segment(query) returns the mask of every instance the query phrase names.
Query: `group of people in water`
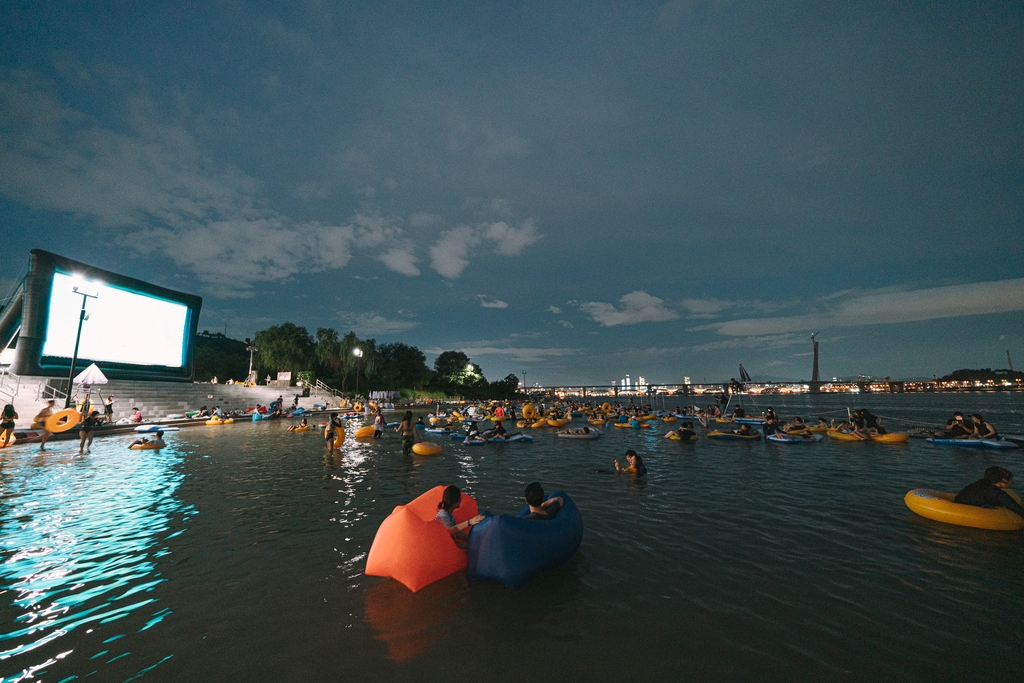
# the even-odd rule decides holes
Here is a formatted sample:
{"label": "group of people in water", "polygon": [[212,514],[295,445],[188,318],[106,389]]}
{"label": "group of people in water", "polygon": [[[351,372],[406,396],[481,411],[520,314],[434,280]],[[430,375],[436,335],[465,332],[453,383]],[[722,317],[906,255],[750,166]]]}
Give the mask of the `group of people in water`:
{"label": "group of people in water", "polygon": [[[459,548],[468,549],[469,529],[485,520],[487,515],[479,514],[461,523],[456,522],[454,512],[461,506],[462,492],[457,486],[449,485],[444,489],[441,502],[438,504],[435,519],[443,524]],[[559,495],[546,499],[542,485],[538,482],[532,482],[525,488],[524,499],[530,510],[524,517],[525,519],[547,521],[554,519],[565,502]]]}

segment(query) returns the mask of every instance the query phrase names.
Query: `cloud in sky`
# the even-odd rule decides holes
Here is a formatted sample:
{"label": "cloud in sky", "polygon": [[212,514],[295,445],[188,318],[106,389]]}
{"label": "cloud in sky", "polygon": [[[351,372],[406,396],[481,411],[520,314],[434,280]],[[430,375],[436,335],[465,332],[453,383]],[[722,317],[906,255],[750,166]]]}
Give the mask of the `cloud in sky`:
{"label": "cloud in sky", "polygon": [[396,334],[417,327],[420,323],[410,320],[393,320],[375,312],[366,312],[346,315],[342,319],[350,326],[352,331],[360,336],[383,335]]}
{"label": "cloud in sky", "polygon": [[1024,278],[914,289],[847,290],[819,300],[816,311],[799,315],[768,318],[749,318],[709,324],[696,329],[713,329],[722,335],[733,336],[771,335],[830,328],[888,323],[902,323],[954,317],[1011,312],[1024,310]]}
{"label": "cloud in sky", "polygon": [[420,269],[416,266],[417,260],[416,256],[410,251],[399,248],[393,248],[381,255],[380,259],[388,269],[409,276],[417,276],[421,274]]}
{"label": "cloud in sky", "polygon": [[431,267],[442,276],[449,279],[458,278],[469,264],[469,256],[479,249],[487,248],[502,256],[510,257],[517,255],[543,237],[538,231],[533,221],[527,219],[518,228],[509,226],[506,222],[482,223],[475,225],[461,225],[443,232],[438,240],[430,249]]}
{"label": "cloud in sky", "polygon": [[643,291],[635,291],[625,295],[618,300],[621,305],[618,309],[614,305],[604,302],[584,302],[579,304],[580,310],[587,314],[595,321],[605,326],[629,325],[647,322],[661,322],[678,319],[680,314],[666,306],[664,301]]}
{"label": "cloud in sky", "polygon": [[[557,358],[571,356],[578,354],[580,349],[560,347],[535,348],[527,347],[501,347],[489,345],[471,345],[455,346],[454,349],[461,351],[473,359],[480,357],[495,356],[508,357],[515,362],[539,362],[549,358]],[[437,355],[449,349],[433,348],[425,352],[432,355]]]}
{"label": "cloud in sky", "polygon": [[482,307],[487,308],[504,309],[508,307],[508,303],[482,294],[478,294],[477,297],[480,301]]}

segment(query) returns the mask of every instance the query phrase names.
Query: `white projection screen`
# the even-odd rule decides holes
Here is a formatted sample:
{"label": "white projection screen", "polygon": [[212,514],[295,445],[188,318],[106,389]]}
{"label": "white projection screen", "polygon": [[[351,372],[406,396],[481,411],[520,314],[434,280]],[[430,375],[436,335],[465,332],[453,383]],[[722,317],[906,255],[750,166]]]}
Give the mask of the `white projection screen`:
{"label": "white projection screen", "polygon": [[87,300],[86,307],[88,319],[83,322],[78,357],[93,361],[173,367],[182,367],[184,363],[188,317],[188,306],[125,290],[102,283],[85,281],[57,271],[53,276],[43,356],[69,358],[73,355],[83,296],[73,290],[76,285],[83,291],[98,296]]}

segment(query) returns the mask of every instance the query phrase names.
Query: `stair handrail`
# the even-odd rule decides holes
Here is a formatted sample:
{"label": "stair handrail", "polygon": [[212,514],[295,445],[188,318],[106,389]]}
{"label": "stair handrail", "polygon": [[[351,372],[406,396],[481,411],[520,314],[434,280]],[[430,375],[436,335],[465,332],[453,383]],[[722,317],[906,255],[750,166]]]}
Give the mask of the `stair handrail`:
{"label": "stair handrail", "polygon": [[9,397],[11,403],[18,394],[20,388],[20,376],[11,372],[7,366],[0,368],[0,394]]}
{"label": "stair handrail", "polygon": [[317,379],[312,389],[311,393],[317,395],[328,396],[332,398],[341,398],[342,394],[338,391],[322,382],[320,379]]}

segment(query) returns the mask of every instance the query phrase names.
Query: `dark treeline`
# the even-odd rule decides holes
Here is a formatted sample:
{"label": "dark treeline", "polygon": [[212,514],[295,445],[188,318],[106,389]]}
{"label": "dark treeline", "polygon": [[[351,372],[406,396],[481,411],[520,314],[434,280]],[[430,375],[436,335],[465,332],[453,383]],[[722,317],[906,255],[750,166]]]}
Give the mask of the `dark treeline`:
{"label": "dark treeline", "polygon": [[277,371],[292,371],[294,379],[298,373],[311,372],[310,379],[319,379],[329,386],[346,393],[354,392],[358,373],[358,389],[361,394],[376,390],[407,390],[442,393],[448,396],[505,399],[513,397],[518,387],[518,379],[513,373],[496,382],[488,382],[481,368],[463,352],[447,351],[439,355],[430,369],[426,362],[426,357],[417,347],[398,342],[380,344],[374,339],[360,339],[352,331],[342,336],[332,328],[318,328],[313,336],[304,328],[289,322],[258,331],[252,340],[240,341],[227,338],[223,334],[204,331],[197,335],[195,353],[195,376],[198,381],[207,381],[216,376],[222,382],[228,379],[243,380],[248,373],[249,361],[248,343],[257,348],[253,355],[253,368],[259,378],[269,374],[276,377]]}
{"label": "dark treeline", "polygon": [[981,369],[959,369],[938,379],[941,381],[951,382],[964,381],[1001,381],[1005,380],[1016,381],[1024,381],[1024,372],[1005,369],[1000,369],[994,370],[990,368],[985,368]]}

